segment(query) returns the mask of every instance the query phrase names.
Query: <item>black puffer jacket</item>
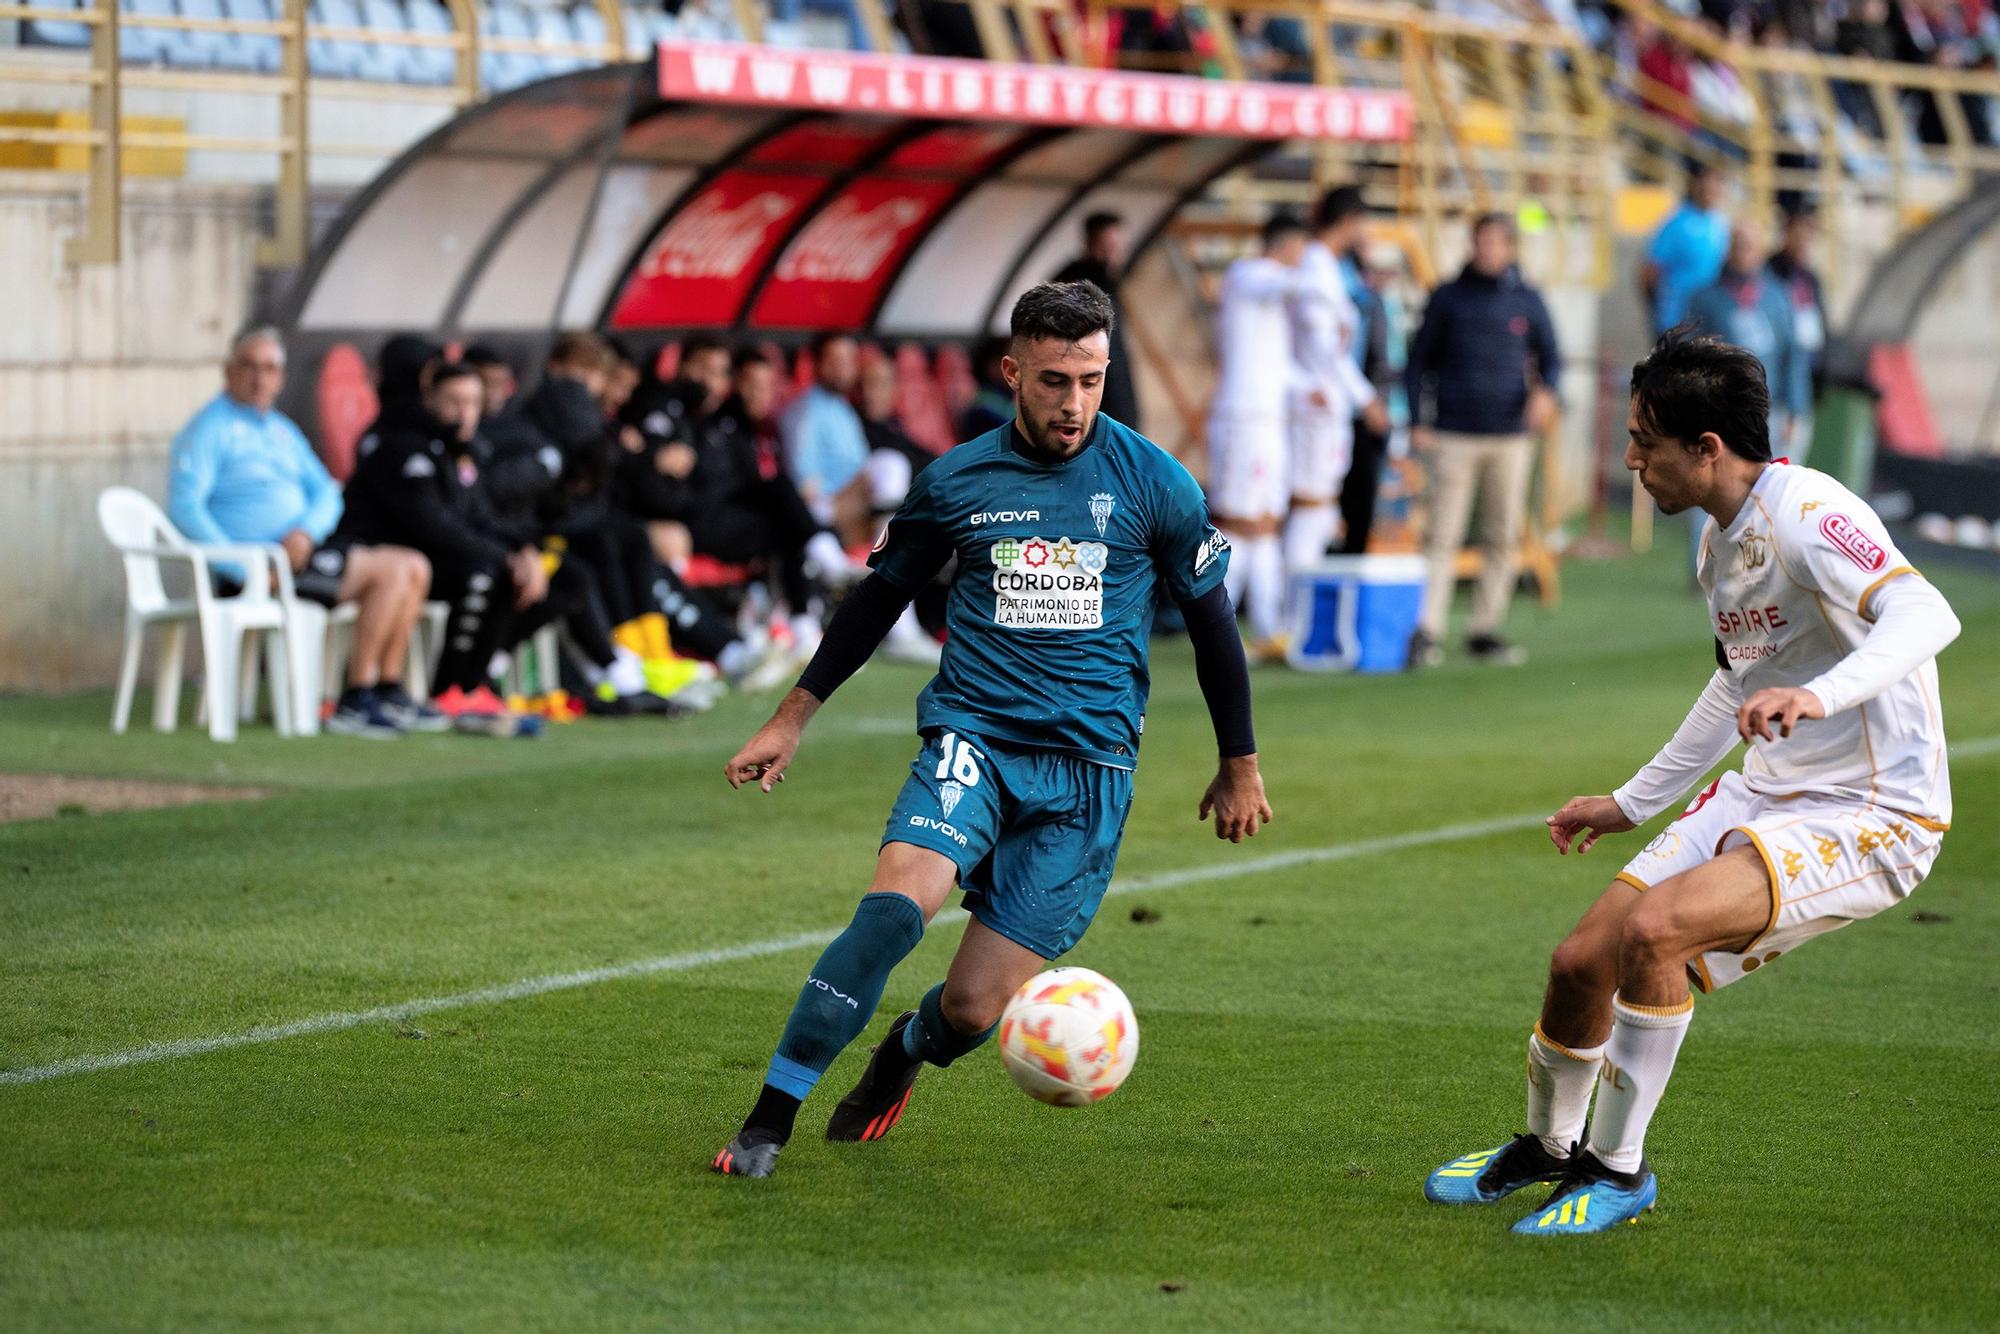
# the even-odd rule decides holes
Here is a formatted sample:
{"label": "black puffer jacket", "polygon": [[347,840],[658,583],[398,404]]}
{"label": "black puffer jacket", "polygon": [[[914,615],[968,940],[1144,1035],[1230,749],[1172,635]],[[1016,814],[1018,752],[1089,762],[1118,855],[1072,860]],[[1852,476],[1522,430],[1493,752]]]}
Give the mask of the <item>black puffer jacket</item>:
{"label": "black puffer jacket", "polygon": [[[1514,435],[1523,432],[1526,400],[1535,382],[1555,390],[1560,376],[1560,352],[1544,300],[1511,269],[1497,277],[1487,276],[1468,266],[1457,279],[1439,287],[1433,294],[1409,351],[1404,380],[1413,422],[1434,424],[1441,431],[1477,435]],[[1431,393],[1435,396],[1435,414],[1424,410]]]}

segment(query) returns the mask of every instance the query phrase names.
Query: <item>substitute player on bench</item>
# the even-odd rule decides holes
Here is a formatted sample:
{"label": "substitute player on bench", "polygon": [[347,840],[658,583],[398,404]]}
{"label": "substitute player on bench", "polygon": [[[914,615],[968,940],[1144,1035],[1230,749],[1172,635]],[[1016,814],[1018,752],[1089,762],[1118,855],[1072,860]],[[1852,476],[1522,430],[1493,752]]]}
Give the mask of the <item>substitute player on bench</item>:
{"label": "substitute player on bench", "polygon": [[917,702],[922,747],[890,817],[871,884],[849,925],[815,963],[780,1038],[755,1108],[712,1167],[731,1176],[769,1176],[803,1100],[837,1055],[868,1026],[892,968],[911,951],[956,884],[972,917],[945,979],[894,1021],[858,1084],[833,1111],[829,1140],[877,1140],[898,1122],[923,1063],[945,1066],[986,1042],[1013,992],[1081,938],[1108,885],[1128,812],[1148,686],[1147,641],[1158,586],[1183,607],[1221,758],[1199,813],[1215,812],[1217,836],[1239,841],[1270,819],[1254,750],[1247,665],[1223,583],[1229,545],[1209,523],[1201,489],[1176,460],[1142,436],[1098,412],[1114,315],[1105,295],[1088,282],[1033,287],[1015,304],[1004,374],[1017,402],[1013,420],[943,455],[918,476],[872,559],[873,573],[844,601],[815,657],[774,716],[727,764],[727,781],[772,790],[795,757],[806,721],[882,640],[915,593],[956,555],[942,667]]}
{"label": "substitute player on bench", "polygon": [[1891,908],[1918,887],[1934,861],[1952,813],[1935,657],[1960,630],[1946,600],[1908,565],[1869,506],[1826,474],[1771,461],[1768,443],[1769,389],[1753,354],[1716,340],[1670,332],[1633,371],[1626,465],[1666,513],[1707,511],[1697,569],[1716,639],[1717,670],[1671,742],[1611,796],[1575,796],[1547,821],[1557,850],[1585,852],[1603,835],[1632,829],[1677,801],[1742,739],[1750,744],[1743,766],[1703,789],[1683,815],[1632,859],[1554,953],[1542,1014],[1528,1045],[1528,1134],[1448,1163],[1430,1176],[1425,1194],[1441,1204],[1491,1203],[1532,1182],[1558,1181],[1553,1196],[1513,1229],[1539,1236],[1599,1232],[1650,1209],[1658,1191],[1642,1147],[1692,1016],[1691,986],[1708,993],[1774,962],[1814,937]]}

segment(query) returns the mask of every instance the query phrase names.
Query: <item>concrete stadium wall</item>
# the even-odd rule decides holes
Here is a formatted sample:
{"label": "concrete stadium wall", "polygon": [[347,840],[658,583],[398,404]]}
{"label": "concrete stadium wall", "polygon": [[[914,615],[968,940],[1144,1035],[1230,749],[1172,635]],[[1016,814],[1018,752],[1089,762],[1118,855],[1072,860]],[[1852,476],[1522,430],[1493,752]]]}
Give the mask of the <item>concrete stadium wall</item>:
{"label": "concrete stadium wall", "polygon": [[129,182],[124,221],[125,262],[115,267],[70,267],[63,246],[83,223],[82,181],[43,173],[0,173],[0,312],[0,491],[0,690],[62,690],[104,685],[115,678],[124,604],[122,573],[99,532],[93,504],[103,487],[121,483],[163,497],[167,444],[192,411],[218,390],[223,345],[248,314],[267,192],[249,187]]}

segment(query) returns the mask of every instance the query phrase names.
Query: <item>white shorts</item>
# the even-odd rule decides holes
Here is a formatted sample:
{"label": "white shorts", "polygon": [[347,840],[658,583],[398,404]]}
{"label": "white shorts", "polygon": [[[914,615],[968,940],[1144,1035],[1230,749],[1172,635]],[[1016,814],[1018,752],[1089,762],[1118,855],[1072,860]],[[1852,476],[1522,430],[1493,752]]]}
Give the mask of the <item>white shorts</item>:
{"label": "white shorts", "polygon": [[1207,493],[1211,510],[1218,516],[1246,520],[1283,516],[1289,509],[1288,444],[1285,418],[1278,416],[1232,416],[1211,418],[1208,424],[1209,474]]}
{"label": "white shorts", "polygon": [[1906,898],[1926,876],[1937,855],[1944,830],[1934,823],[1872,806],[1809,794],[1773,798],[1750,791],[1739,772],[1731,771],[1698,795],[1685,813],[1636,855],[1616,877],[1642,891],[1710,860],[1727,849],[1748,844],[1757,847],[1769,874],[1772,903],[1769,923],[1742,953],[1709,952],[1688,965],[1693,985],[1705,993],[1716,990],[1773,961],[1812,938],[1879,913]]}
{"label": "white shorts", "polygon": [[1307,500],[1332,501],[1337,495],[1351,461],[1352,441],[1352,418],[1345,413],[1307,405],[1295,412],[1290,423],[1290,491],[1292,496]]}

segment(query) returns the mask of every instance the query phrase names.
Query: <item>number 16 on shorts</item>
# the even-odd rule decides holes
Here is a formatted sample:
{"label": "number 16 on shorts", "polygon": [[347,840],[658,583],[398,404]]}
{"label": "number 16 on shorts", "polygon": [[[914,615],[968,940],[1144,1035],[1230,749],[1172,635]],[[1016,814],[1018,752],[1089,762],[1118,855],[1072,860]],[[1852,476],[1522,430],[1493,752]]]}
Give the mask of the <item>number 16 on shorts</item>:
{"label": "number 16 on shorts", "polygon": [[940,755],[934,776],[940,781],[954,780],[965,787],[977,786],[980,778],[978,763],[981,755],[972,745],[953,732],[947,731],[939,739]]}

